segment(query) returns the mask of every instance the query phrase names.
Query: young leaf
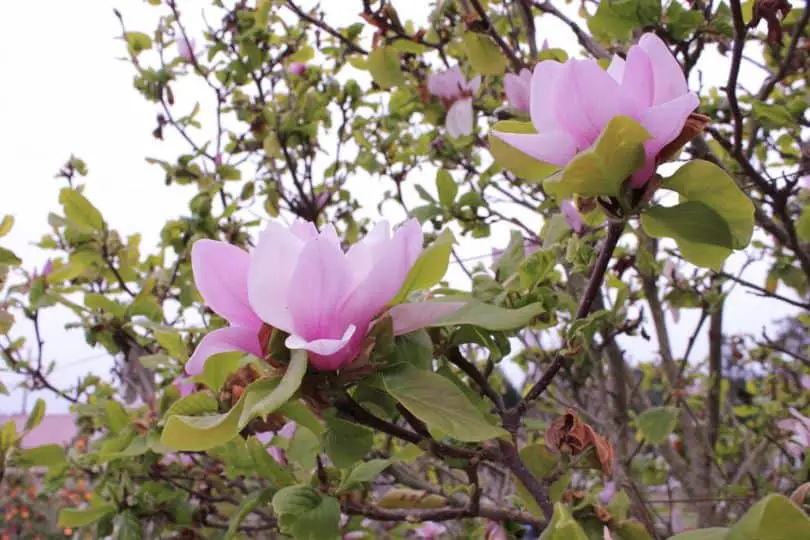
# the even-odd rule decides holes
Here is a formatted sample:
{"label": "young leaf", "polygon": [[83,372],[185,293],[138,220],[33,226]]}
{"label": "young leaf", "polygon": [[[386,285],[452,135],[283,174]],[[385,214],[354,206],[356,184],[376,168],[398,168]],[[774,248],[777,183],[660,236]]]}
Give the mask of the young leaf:
{"label": "young leaf", "polygon": [[752,506],[740,520],[729,531],[724,540],[747,540],[751,539],[764,540],[784,540],[789,539],[810,538],[810,519],[793,501],[781,494],[769,494]]}
{"label": "young leaf", "polygon": [[63,528],[84,527],[97,521],[103,517],[116,511],[116,507],[109,504],[105,504],[100,506],[83,509],[73,509],[67,508],[60,511],[58,519],[58,526]]}
{"label": "young leaf", "polygon": [[453,383],[440,375],[406,365],[384,375],[383,379],[386,391],[412,413],[430,427],[461,441],[476,442],[508,435],[506,431],[496,426],[489,424],[481,413]]}
{"label": "young leaf", "polygon": [[588,540],[587,536],[582,528],[573,517],[569,507],[560,503],[555,503],[552,520],[537,540]]}
{"label": "young leaf", "polygon": [[451,232],[446,230],[436,238],[434,242],[424,250],[411,268],[402,286],[389,305],[396,305],[405,301],[410,293],[419,290],[428,289],[440,281],[446,272],[453,244],[455,240]]}
{"label": "young leaf", "polygon": [[636,418],[636,424],[639,430],[646,441],[652,444],[658,444],[665,441],[669,435],[676,428],[679,411],[678,407],[668,406],[647,409]]}
{"label": "young leaf", "polygon": [[436,177],[436,185],[441,205],[445,207],[452,207],[458,192],[458,186],[450,174],[445,169],[438,169]]}
{"label": "young leaf", "polygon": [[589,149],[579,153],[563,170],[544,181],[544,188],[558,201],[568,198],[575,194],[587,197],[603,195],[618,197],[622,191],[622,186],[632,173],[641,167],[645,161],[644,142],[651,138],[650,134],[633,119],[623,116],[615,116],[606,126],[597,140]]}
{"label": "young leaf", "polygon": [[[452,314],[430,326],[437,327],[469,324],[489,330],[510,330],[522,327],[529,324],[531,320],[545,311],[544,307],[541,303],[530,304],[517,309],[507,309],[467,298],[467,303]],[[443,297],[442,301],[459,301],[459,298],[451,297]]]}
{"label": "young leaf", "polygon": [[62,205],[68,222],[74,227],[81,232],[88,233],[104,230],[104,222],[100,213],[81,193],[71,188],[63,188],[60,192],[59,201]]}
{"label": "young leaf", "polygon": [[382,46],[376,48],[369,53],[367,60],[367,68],[371,74],[374,81],[382,88],[386,89],[400,84],[404,82],[404,76],[400,67],[400,61],[395,49],[387,46]]}
{"label": "young leaf", "polygon": [[44,417],[46,410],[46,405],[44,399],[38,398],[26,422],[24,427],[25,431],[29,431],[33,429],[39,425]]}
{"label": "young leaf", "polygon": [[364,458],[373,445],[373,433],[368,429],[362,426],[336,418],[326,418],[327,429],[323,439],[324,448],[333,464],[339,468],[347,468]]}
{"label": "young leaf", "polygon": [[374,480],[391,464],[391,460],[383,459],[374,459],[359,464],[353,468],[345,479],[340,485],[337,492],[339,494],[350,491],[363,484]]}
{"label": "young leaf", "polygon": [[465,32],[463,38],[464,47],[473,69],[477,72],[483,75],[499,75],[503,74],[506,68],[506,59],[496,44],[489,36],[473,32]]}

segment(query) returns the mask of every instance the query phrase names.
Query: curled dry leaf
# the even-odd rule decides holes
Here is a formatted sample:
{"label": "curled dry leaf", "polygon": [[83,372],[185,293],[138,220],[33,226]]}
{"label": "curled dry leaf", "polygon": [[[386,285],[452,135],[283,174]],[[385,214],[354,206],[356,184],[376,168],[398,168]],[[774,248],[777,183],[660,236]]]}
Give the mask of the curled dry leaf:
{"label": "curled dry leaf", "polygon": [[607,439],[596,433],[592,427],[580,420],[573,409],[568,409],[563,415],[554,420],[546,431],[545,436],[546,444],[558,451],[576,456],[581,454],[588,449],[593,448],[600,468],[605,475],[611,475],[613,468],[613,451],[612,447]]}

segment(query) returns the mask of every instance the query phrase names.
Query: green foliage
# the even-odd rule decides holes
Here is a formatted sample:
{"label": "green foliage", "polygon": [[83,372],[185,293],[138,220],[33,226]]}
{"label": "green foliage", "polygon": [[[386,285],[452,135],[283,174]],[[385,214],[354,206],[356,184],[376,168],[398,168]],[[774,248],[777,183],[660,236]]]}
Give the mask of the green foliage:
{"label": "green foliage", "polygon": [[695,160],[683,166],[671,177],[663,179],[661,187],[680,193],[681,203],[671,208],[653,206],[643,212],[641,222],[646,232],[655,237],[670,237],[674,239],[685,258],[696,265],[719,269],[732,250],[744,248],[750,240],[754,223],[754,208],[749,198],[739,190],[732,179],[718,167],[710,162]]}
{"label": "green foliage", "polygon": [[475,442],[508,435],[506,431],[489,423],[480,412],[458,388],[445,378],[432,372],[405,365],[387,373],[383,377],[386,391],[414,415],[428,425],[429,429],[461,441]]}
{"label": "green foliage", "polygon": [[374,49],[369,55],[367,61],[367,68],[371,74],[375,82],[381,87],[387,89],[402,84],[405,79],[400,67],[400,61],[395,49],[387,46],[383,46]]}
{"label": "green foliage", "polygon": [[304,485],[296,485],[281,489],[272,498],[273,509],[278,517],[282,532],[288,534],[297,539],[310,540],[333,540],[337,535],[340,516],[340,508],[337,499],[329,496],[323,496],[310,486]]}
{"label": "green foliage", "polygon": [[798,506],[785,496],[778,494],[771,494],[766,496],[749,509],[743,517],[734,525],[729,530],[724,540],[786,540],[790,538],[797,538],[810,537],[810,519]]}
{"label": "green foliage", "polygon": [[489,36],[473,32],[466,32],[463,37],[463,41],[466,53],[472,67],[476,72],[485,75],[502,75],[506,68],[506,59],[496,44]]}
{"label": "green foliage", "polygon": [[431,245],[425,248],[409,271],[401,288],[390,304],[394,305],[404,302],[411,292],[429,288],[441,280],[446,272],[450,256],[455,239],[450,231],[443,231]]}
{"label": "green foliage", "polygon": [[488,146],[497,166],[506,169],[520,178],[530,181],[542,181],[558,169],[558,167],[535,159],[512,147],[501,140],[494,132],[515,133],[536,133],[534,126],[529,122],[525,122],[510,120],[505,120],[497,123],[492,127],[488,136]]}
{"label": "green foliage", "polygon": [[645,160],[644,142],[650,138],[649,133],[635,121],[627,117],[617,116],[608,123],[599,137],[591,148],[578,154],[562,171],[545,180],[543,184],[548,193],[558,200],[569,198],[575,194],[582,196],[595,196],[604,195],[618,197],[622,196],[622,187],[631,174],[643,165]]}
{"label": "green foliage", "polygon": [[582,528],[573,517],[570,510],[567,506],[557,502],[554,506],[554,512],[551,521],[540,536],[538,540],[588,540],[587,536]]}

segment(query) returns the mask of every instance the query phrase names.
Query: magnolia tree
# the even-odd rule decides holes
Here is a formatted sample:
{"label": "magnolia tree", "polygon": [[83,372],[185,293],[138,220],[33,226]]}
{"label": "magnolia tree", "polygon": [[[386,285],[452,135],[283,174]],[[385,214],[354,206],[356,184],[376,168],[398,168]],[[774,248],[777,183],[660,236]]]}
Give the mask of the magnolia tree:
{"label": "magnolia tree", "polygon": [[[25,435],[41,421],[45,403],[39,401],[20,435],[11,422],[1,429],[2,469],[16,499],[4,488],[6,528],[16,534],[182,538],[288,537],[310,539],[401,537],[738,540],[810,538],[807,495],[810,490],[810,319],[810,248],[808,96],[810,6],[778,1],[585,0],[578,6],[528,0],[443,0],[423,20],[407,21],[392,2],[365,0],[328,6],[358,14],[350,26],[335,25],[328,14],[292,0],[212,1],[201,14],[173,0],[147,2],[161,15],[157,29],[134,28],[116,11],[136,91],[156,109],[155,138],[179,134],[186,149],[172,160],[149,159],[167,186],[151,188],[154,197],[181,184],[194,194],[163,228],[158,246],[141,246],[139,234],[114,231],[81,182],[88,168],[74,157],[59,172],[61,214],[48,216],[52,231],[37,244],[51,253],[48,267],[34,271],[7,248],[0,250],[5,294],[0,305],[0,331],[6,370],[22,376],[21,386],[71,402],[81,438],[67,451],[55,445],[24,447]],[[71,386],[58,385],[41,353],[40,314],[55,306],[69,307],[88,342],[116,356],[115,380],[91,374]],[[785,319],[749,336],[728,331],[729,301],[752,293],[783,303]],[[456,259],[469,280],[444,278],[456,247],[508,230],[510,240],[489,261]],[[30,521],[19,509],[22,493],[59,506],[59,516]],[[653,341],[655,353],[629,361],[634,335]],[[175,89],[180,83],[197,85],[200,104]],[[745,273],[752,261],[765,268],[766,280]],[[687,339],[677,342],[671,331],[688,320]],[[703,83],[708,73],[723,81],[717,88]],[[380,200],[362,185],[384,186]]]}

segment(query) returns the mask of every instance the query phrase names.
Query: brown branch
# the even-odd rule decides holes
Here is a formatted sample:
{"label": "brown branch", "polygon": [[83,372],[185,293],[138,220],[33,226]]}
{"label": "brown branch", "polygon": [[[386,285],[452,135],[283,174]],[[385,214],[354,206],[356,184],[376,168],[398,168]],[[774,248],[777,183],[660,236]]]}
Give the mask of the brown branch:
{"label": "brown branch", "polygon": [[555,7],[550,0],[546,0],[542,2],[534,2],[534,6],[540,9],[541,11],[552,15],[567,25],[573,32],[576,36],[580,44],[593,56],[600,59],[610,58],[611,55],[597,42],[575,22],[569,18]]}
{"label": "brown branch", "polygon": [[515,72],[520,72],[526,65],[516,54],[514,50],[504,41],[495,29],[479,0],[470,0],[471,4],[485,26],[489,35],[493,39],[509,60]]}
{"label": "brown branch", "polygon": [[734,134],[733,147],[735,152],[741,152],[742,148],[743,124],[743,119],[736,93],[736,91],[747,29],[743,18],[740,0],[730,0],[730,5],[734,30],[734,43],[732,51],[732,60],[728,78],[725,90],[728,98],[733,120]]}
{"label": "brown branch", "polygon": [[449,361],[455,365],[471,378],[478,386],[483,394],[487,396],[495,405],[499,412],[504,410],[504,405],[502,396],[496,392],[492,386],[476,366],[469,362],[461,353],[458,347],[452,347],[447,351],[446,356]]}
{"label": "brown branch", "polygon": [[343,35],[338,31],[327,24],[323,21],[315,18],[305,12],[290,0],[287,1],[285,5],[298,16],[302,19],[314,25],[323,30],[337,39],[347,47],[352,52],[367,55],[368,51],[353,42]]}

